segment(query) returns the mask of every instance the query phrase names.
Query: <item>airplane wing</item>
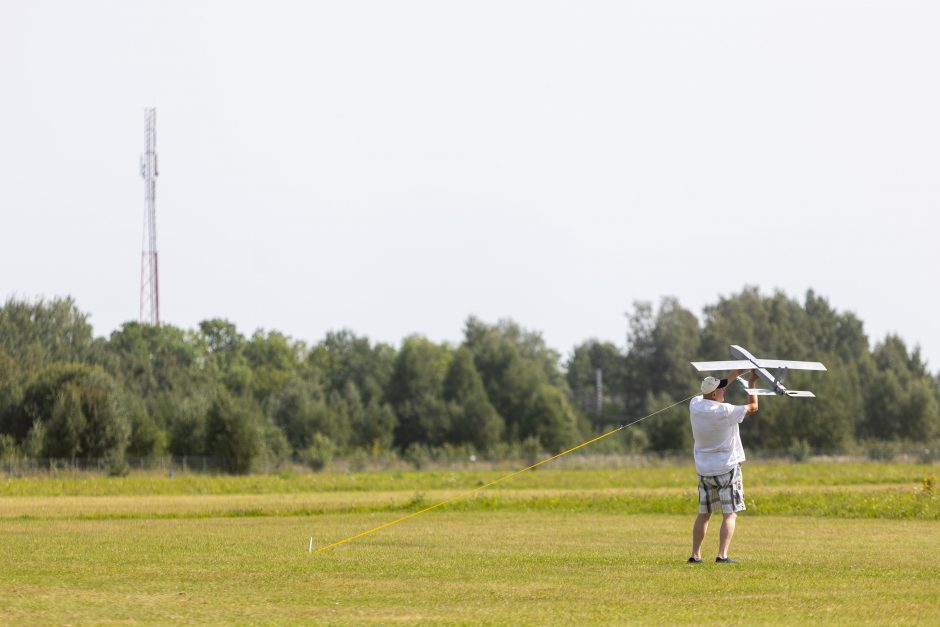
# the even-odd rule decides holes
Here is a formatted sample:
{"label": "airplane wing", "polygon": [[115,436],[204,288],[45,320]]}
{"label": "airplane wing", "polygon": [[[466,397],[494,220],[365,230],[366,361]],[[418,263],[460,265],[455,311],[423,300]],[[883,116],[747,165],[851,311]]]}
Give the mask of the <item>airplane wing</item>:
{"label": "airplane wing", "polygon": [[754,369],[754,364],[748,360],[730,360],[728,361],[689,362],[699,371],[733,370],[744,369]]}
{"label": "airplane wing", "polygon": [[766,368],[782,368],[808,370],[826,371],[827,369],[822,363],[818,362],[795,361],[789,360],[756,359],[756,363],[761,367]]}

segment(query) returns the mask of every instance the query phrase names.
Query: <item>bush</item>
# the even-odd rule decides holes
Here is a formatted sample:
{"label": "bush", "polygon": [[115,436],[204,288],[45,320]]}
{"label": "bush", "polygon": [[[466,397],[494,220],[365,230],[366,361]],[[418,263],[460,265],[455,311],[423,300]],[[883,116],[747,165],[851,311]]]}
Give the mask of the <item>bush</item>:
{"label": "bush", "polygon": [[806,439],[794,439],[787,450],[788,454],[793,461],[798,463],[807,462],[812,452],[811,447]]}
{"label": "bush", "polygon": [[107,475],[114,477],[122,477],[128,475],[130,469],[123,455],[118,457],[114,457],[107,459]]}
{"label": "bush", "polygon": [[431,450],[428,446],[415,441],[404,451],[404,458],[414,464],[417,469],[421,469],[427,467],[432,460],[432,454]]}
{"label": "bush", "polygon": [[15,438],[11,435],[7,434],[0,434],[0,461],[14,461],[18,456],[19,451],[18,451]]}
{"label": "bush", "polygon": [[302,461],[314,471],[317,472],[321,471],[332,461],[336,447],[330,438],[318,432],[313,435],[311,445],[304,450],[301,454]]}
{"label": "bush", "polygon": [[889,440],[870,440],[865,443],[866,451],[868,458],[874,461],[893,461],[902,451],[902,447],[900,442]]}
{"label": "bush", "polygon": [[544,453],[542,447],[539,437],[532,435],[523,440],[520,447],[525,463],[530,466],[538,462],[544,457]]}
{"label": "bush", "polygon": [[625,430],[623,436],[623,447],[625,452],[632,454],[642,453],[649,447],[649,439],[646,433],[643,429],[630,427]]}
{"label": "bush", "polygon": [[351,472],[362,472],[367,468],[370,460],[370,454],[361,448],[357,448],[351,452],[347,458],[348,467]]}
{"label": "bush", "polygon": [[503,461],[513,459],[517,459],[521,457],[520,448],[518,443],[508,442],[500,442],[490,447],[485,456],[486,459],[492,461]]}
{"label": "bush", "polygon": [[934,440],[926,444],[918,451],[918,459],[920,463],[929,464],[934,463],[940,459],[940,440]]}
{"label": "bush", "polygon": [[267,420],[264,429],[264,451],[263,455],[265,468],[278,468],[290,457],[291,451],[290,445],[282,429],[272,422]]}
{"label": "bush", "polygon": [[23,454],[28,458],[37,458],[41,456],[44,446],[46,430],[43,420],[36,420],[30,428],[21,446]]}

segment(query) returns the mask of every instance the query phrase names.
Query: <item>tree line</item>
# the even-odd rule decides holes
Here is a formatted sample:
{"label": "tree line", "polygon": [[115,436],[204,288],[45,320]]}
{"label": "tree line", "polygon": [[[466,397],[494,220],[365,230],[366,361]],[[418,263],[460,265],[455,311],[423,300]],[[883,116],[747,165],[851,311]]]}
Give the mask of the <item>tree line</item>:
{"label": "tree line", "polygon": [[[816,391],[817,400],[768,399],[747,427],[747,445],[770,450],[839,451],[863,441],[933,444],[940,434],[940,377],[931,374],[916,348],[911,350],[895,335],[871,346],[858,317],[835,309],[810,290],[802,303],[781,293],[766,296],[749,287],[706,308],[701,321],[672,297],[657,304],[637,303],[628,313],[627,346],[588,339],[564,357],[546,345],[541,335],[507,319],[493,324],[469,317],[460,344],[435,343],[419,335],[407,336],[397,348],[342,329],[311,345],[275,331],[259,330],[247,337],[226,319],[205,320],[194,329],[126,323],[107,338],[95,338],[87,317],[70,298],[30,301],[9,299],[0,310],[0,457],[103,458],[119,469],[126,459],[167,455],[211,457],[232,473],[292,460],[320,468],[334,455],[400,454],[417,461],[443,449],[500,457],[523,450],[557,452],[626,421],[640,417],[695,394],[700,378],[688,361],[726,359],[728,344],[742,344],[760,356],[824,361],[828,373],[791,372],[787,386]],[[682,404],[605,441],[598,449],[635,452],[691,449],[687,408]],[[728,401],[744,403],[745,395],[739,389],[728,394]]]}

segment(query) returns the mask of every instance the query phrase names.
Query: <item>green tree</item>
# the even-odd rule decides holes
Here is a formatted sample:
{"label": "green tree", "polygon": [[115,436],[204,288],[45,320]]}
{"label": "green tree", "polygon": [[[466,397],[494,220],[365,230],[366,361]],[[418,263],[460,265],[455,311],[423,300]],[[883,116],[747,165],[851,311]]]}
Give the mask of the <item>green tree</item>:
{"label": "green tree", "polygon": [[321,433],[332,439],[338,435],[341,430],[335,421],[339,416],[328,407],[321,388],[316,382],[307,381],[295,375],[283,387],[270,404],[268,412],[272,419],[284,432],[292,448],[298,452],[310,447],[314,434]]}
{"label": "green tree", "polygon": [[212,454],[208,448],[207,425],[208,412],[213,402],[213,397],[205,396],[184,398],[177,402],[173,399],[169,399],[165,411],[172,411],[173,419],[168,421],[169,443],[169,451],[176,456],[206,456]]}
{"label": "green tree", "polygon": [[[205,447],[204,428],[193,429],[198,422],[204,427],[204,414],[208,408],[208,398],[212,396],[218,371],[210,368],[207,343],[200,335],[168,325],[147,325],[129,322],[113,333],[104,352],[103,364],[124,387],[132,430],[129,454],[146,457],[162,453],[167,446],[177,455],[202,455]],[[179,440],[188,432],[195,435],[190,443]],[[194,411],[202,412],[202,416],[193,416]]]}
{"label": "green tree", "polygon": [[395,444],[402,451],[414,443],[423,443],[437,446],[444,443],[451,429],[446,405],[442,397],[444,377],[451,358],[450,350],[445,346],[439,346],[420,336],[410,336],[404,340],[396,359],[386,396],[396,415],[398,422],[395,432]]}
{"label": "green tree", "polygon": [[0,309],[0,349],[15,359],[25,372],[36,373],[44,366],[53,362],[82,362],[91,359],[100,349],[100,344],[94,340],[91,326],[87,321],[87,315],[79,311],[72,297],[49,300],[39,299],[33,302],[8,299]]}
{"label": "green tree", "polygon": [[692,313],[682,307],[674,297],[663,298],[657,313],[653,334],[654,348],[649,366],[652,380],[651,390],[664,392],[674,399],[684,398],[697,388],[698,376],[690,365],[690,355],[698,354],[700,346],[700,331],[698,321]]}
{"label": "green tree", "polygon": [[221,466],[230,472],[244,474],[255,470],[264,452],[265,440],[265,421],[261,410],[250,396],[235,397],[223,389],[220,389],[207,414],[206,434],[208,451],[213,455]]}
{"label": "green tree", "polygon": [[[566,364],[566,379],[573,398],[597,426],[602,426],[623,420],[624,411],[623,392],[627,384],[626,377],[626,357],[614,344],[593,339],[576,346]],[[601,410],[598,414],[596,380],[598,369],[601,371]]]}
{"label": "green tree", "polygon": [[295,376],[304,362],[307,349],[302,342],[296,342],[278,332],[264,333],[258,330],[244,346],[243,351],[248,366],[251,370],[251,390],[257,402],[262,403],[279,392],[288,380]]}
{"label": "green tree", "polygon": [[168,443],[168,432],[156,424],[148,412],[142,399],[135,395],[125,394],[123,403],[126,408],[130,426],[130,437],[127,452],[129,456],[141,458],[151,458],[164,452]]}
{"label": "green tree", "polygon": [[472,353],[464,346],[456,351],[446,374],[443,385],[443,399],[447,402],[452,427],[448,440],[452,443],[469,443],[479,450],[484,451],[489,449],[500,441],[504,425],[503,421],[489,401],[481,379],[474,365]]}
{"label": "green tree", "polygon": [[390,450],[394,442],[394,435],[397,424],[397,419],[394,411],[390,405],[379,401],[377,397],[373,397],[365,407],[362,413],[350,418],[351,434],[351,446],[373,450]]}
{"label": "green tree", "polygon": [[651,392],[647,395],[645,415],[660,411],[642,424],[648,439],[650,449],[662,452],[685,451],[692,451],[693,441],[688,404],[682,403],[669,409],[664,409],[676,402],[667,392]]}
{"label": "green tree", "polygon": [[87,427],[87,421],[81,407],[81,393],[77,385],[71,383],[67,383],[54,391],[53,402],[43,445],[43,455],[47,457],[75,459],[83,452],[82,441],[83,434]]}
{"label": "green tree", "polygon": [[911,382],[907,391],[907,401],[905,409],[906,419],[901,424],[899,433],[903,438],[920,443],[930,442],[940,434],[940,404],[937,393],[929,377],[920,377]]}
{"label": "green tree", "polygon": [[12,433],[14,428],[12,423],[15,419],[15,415],[22,402],[25,383],[24,378],[15,359],[0,347],[0,433]]}
{"label": "green tree", "polygon": [[863,330],[862,322],[852,313],[839,313],[830,306],[827,300],[816,295],[813,290],[808,290],[805,299],[804,308],[809,325],[808,342],[814,352],[837,355],[846,365],[869,354],[869,346],[868,339]]}
{"label": "green tree", "polygon": [[890,370],[878,373],[866,390],[866,406],[865,425],[862,434],[881,439],[894,439],[899,436],[903,419],[903,405],[905,398],[905,394],[903,386],[895,372]]}
{"label": "green tree", "polygon": [[120,379],[128,390],[148,401],[162,392],[177,395],[190,395],[208,381],[205,370],[206,350],[195,335],[171,325],[150,325],[128,322],[112,334],[104,352],[103,365],[116,378]]}
{"label": "green tree", "polygon": [[212,319],[199,323],[199,340],[204,343],[207,356],[207,368],[212,379],[223,383],[230,392],[240,395],[251,391],[252,373],[244,353],[246,338],[239,333],[233,323],[220,319]]}
{"label": "green tree", "polygon": [[625,359],[625,373],[623,390],[625,411],[628,416],[641,416],[645,410],[647,394],[654,388],[654,376],[653,365],[656,349],[655,326],[655,317],[651,303],[638,301],[634,303],[633,309],[627,312],[628,324],[628,347]]}
{"label": "green tree", "polygon": [[55,364],[45,369],[27,389],[20,409],[13,418],[11,433],[20,441],[24,441],[36,422],[43,422],[45,431],[44,454],[51,457],[74,457],[78,456],[123,459],[130,433],[130,428],[120,391],[110,376],[101,367],[78,364]]}
{"label": "green tree", "polygon": [[557,387],[547,384],[543,384],[538,387],[529,403],[528,410],[523,417],[520,426],[520,434],[524,437],[536,436],[543,447],[554,454],[570,447],[581,437],[577,416],[568,402],[565,394]]}
{"label": "green tree", "polygon": [[344,391],[349,383],[355,385],[365,406],[370,404],[374,398],[380,400],[391,378],[395,366],[396,352],[392,347],[380,343],[372,346],[367,338],[357,336],[347,329],[337,332],[327,333],[326,338],[311,350],[308,357],[308,365],[323,381],[328,390]]}
{"label": "green tree", "polygon": [[919,441],[929,441],[940,429],[940,418],[937,407],[940,403],[933,380],[920,356],[918,348],[909,353],[903,341],[897,336],[889,335],[875,347],[872,357],[877,372],[871,378],[865,393],[866,403],[865,419],[859,430],[862,435],[882,439],[907,439]]}
{"label": "green tree", "polygon": [[[626,358],[626,408],[628,417],[641,417],[695,393],[698,387],[698,376],[688,362],[700,351],[701,333],[696,317],[681,306],[675,298],[665,297],[655,313],[649,303],[637,302],[628,317],[630,326],[628,338],[629,346]],[[651,448],[662,451],[686,449],[691,437],[686,407],[684,421],[676,418],[680,412],[673,410],[645,427]]]}
{"label": "green tree", "polygon": [[[546,346],[540,334],[524,330],[512,321],[504,320],[494,325],[488,325],[471,316],[466,323],[464,345],[473,355],[475,367],[481,378],[488,398],[506,425],[506,435],[509,440],[520,442],[530,436],[537,436],[542,429],[538,426],[539,420],[552,421],[558,417],[553,413],[540,417],[532,405],[537,401],[543,406],[549,406],[548,396],[566,398],[568,394],[567,385],[559,367],[559,355]],[[564,440],[563,430],[555,431],[553,427],[546,427],[544,431],[556,434],[551,436],[553,442]],[[568,414],[573,412],[566,399],[561,411],[566,416],[559,424],[564,423]],[[550,395],[542,388],[546,385],[555,388],[559,393]]]}

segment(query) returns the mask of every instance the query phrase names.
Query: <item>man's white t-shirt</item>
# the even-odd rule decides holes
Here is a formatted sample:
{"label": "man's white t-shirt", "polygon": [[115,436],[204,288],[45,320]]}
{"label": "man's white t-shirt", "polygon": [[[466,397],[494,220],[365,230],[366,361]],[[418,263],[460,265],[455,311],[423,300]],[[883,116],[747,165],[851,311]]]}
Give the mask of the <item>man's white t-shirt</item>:
{"label": "man's white t-shirt", "polygon": [[746,459],[739,433],[739,426],[746,414],[746,406],[738,406],[705,399],[700,395],[693,398],[690,403],[690,416],[694,440],[694,457],[697,473],[701,476],[714,476],[729,472]]}

